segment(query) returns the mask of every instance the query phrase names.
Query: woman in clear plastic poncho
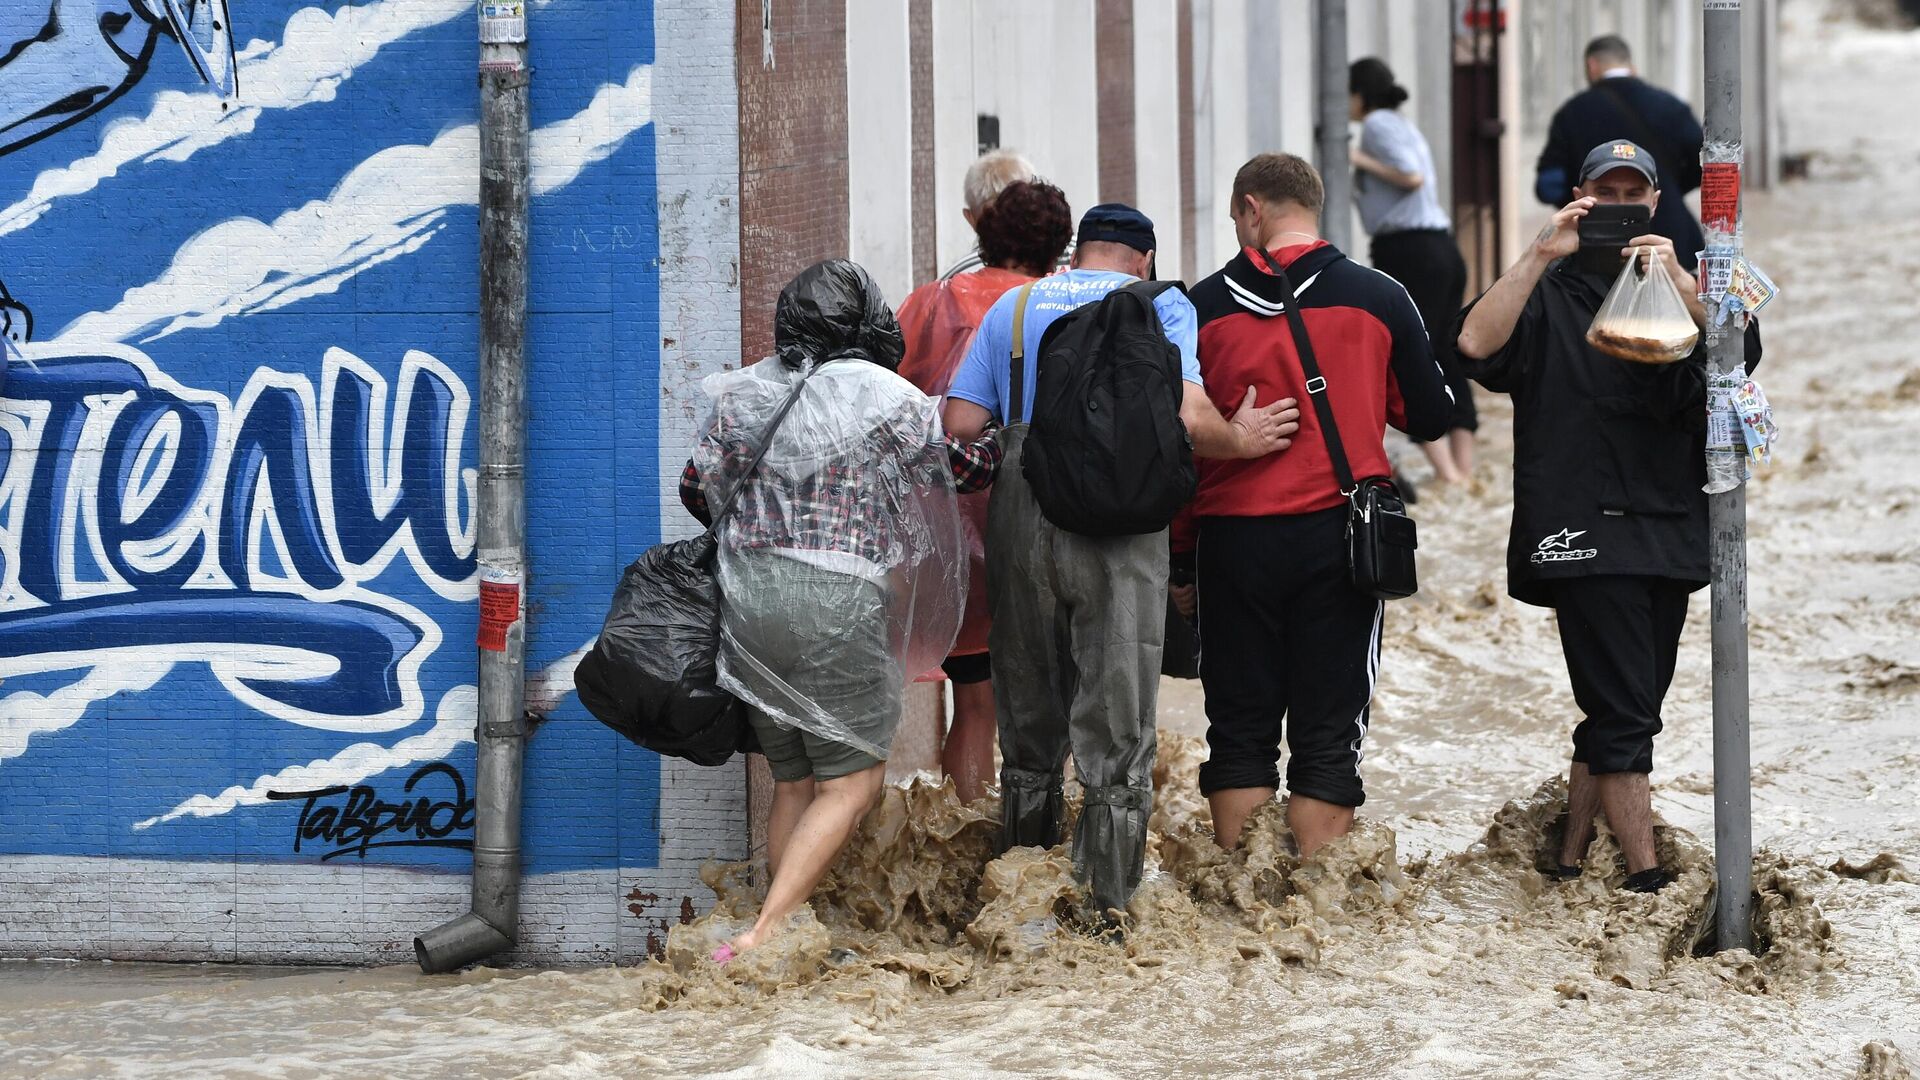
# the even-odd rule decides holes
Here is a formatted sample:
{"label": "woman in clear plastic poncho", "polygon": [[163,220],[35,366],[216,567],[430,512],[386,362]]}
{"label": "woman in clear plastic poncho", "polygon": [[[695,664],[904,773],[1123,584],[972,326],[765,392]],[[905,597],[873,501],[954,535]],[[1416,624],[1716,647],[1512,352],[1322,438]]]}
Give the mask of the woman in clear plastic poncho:
{"label": "woman in clear plastic poncho", "polygon": [[[899,319],[907,345],[899,373],[931,396],[944,397],[985,313],[1004,293],[1051,272],[1072,238],[1073,221],[1069,204],[1060,189],[1042,181],[1015,181],[1001,190],[973,219],[983,266],[918,288],[900,306]],[[950,656],[940,665],[952,685],[954,712],[941,749],[941,766],[963,801],[971,802],[983,796],[995,772],[996,715],[987,646],[989,624],[984,567],[987,492],[960,498],[970,561],[970,592],[963,622]]]}
{"label": "woman in clear plastic poncho", "polygon": [[[895,373],[904,349],[898,325],[866,270],[844,260],[829,260],[804,270],[780,294],[775,313],[775,357],[704,380],[715,412],[682,478],[682,500],[701,521],[738,485],[745,484],[730,515],[719,527],[716,571],[722,598],[720,684],[743,701],[776,783],[767,839],[771,885],[756,924],[714,954],[720,963],[763,942],[810,894],[880,790],[907,678],[936,667],[953,643],[967,593],[967,568],[956,494],[989,485],[1001,455],[991,436],[963,446],[943,435],[936,402]],[[751,467],[755,448],[778,418],[758,468]]]}

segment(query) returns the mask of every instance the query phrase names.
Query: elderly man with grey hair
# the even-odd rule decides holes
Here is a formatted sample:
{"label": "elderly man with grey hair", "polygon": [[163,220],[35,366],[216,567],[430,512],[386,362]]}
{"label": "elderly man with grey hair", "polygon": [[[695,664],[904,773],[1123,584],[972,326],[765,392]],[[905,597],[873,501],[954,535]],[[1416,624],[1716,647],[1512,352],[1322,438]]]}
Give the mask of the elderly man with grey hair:
{"label": "elderly man with grey hair", "polygon": [[[963,184],[965,204],[962,213],[971,228],[977,228],[980,214],[1005,188],[1017,182],[1034,180],[1036,175],[1030,162],[1022,155],[1010,149],[997,148],[982,155],[969,166]],[[941,281],[978,270],[984,265],[977,241],[968,253],[941,274]],[[1058,270],[1067,268],[1074,252],[1071,243],[1053,267]]]}

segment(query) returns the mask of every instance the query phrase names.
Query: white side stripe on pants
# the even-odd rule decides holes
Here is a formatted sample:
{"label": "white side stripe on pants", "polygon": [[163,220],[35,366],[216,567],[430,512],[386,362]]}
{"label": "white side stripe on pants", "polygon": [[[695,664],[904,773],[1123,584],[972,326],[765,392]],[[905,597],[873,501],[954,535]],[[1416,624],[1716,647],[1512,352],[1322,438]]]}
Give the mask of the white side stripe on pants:
{"label": "white side stripe on pants", "polygon": [[1360,775],[1359,766],[1364,754],[1362,746],[1367,730],[1372,696],[1374,692],[1380,663],[1384,601],[1377,601],[1375,618],[1370,639],[1368,663],[1368,689],[1367,696],[1355,721],[1356,736],[1351,745],[1354,755],[1356,778]]}

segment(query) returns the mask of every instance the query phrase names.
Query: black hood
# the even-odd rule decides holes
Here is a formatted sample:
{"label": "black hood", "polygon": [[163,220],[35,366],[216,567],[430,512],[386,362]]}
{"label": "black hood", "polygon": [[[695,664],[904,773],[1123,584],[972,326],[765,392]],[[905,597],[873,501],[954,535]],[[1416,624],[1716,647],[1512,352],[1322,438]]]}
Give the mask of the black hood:
{"label": "black hood", "polygon": [[785,286],[778,299],[775,314],[775,351],[783,364],[801,370],[830,359],[856,356],[895,371],[904,356],[904,339],[894,314],[882,297],[879,287],[864,268],[846,259],[831,259],[809,266]]}

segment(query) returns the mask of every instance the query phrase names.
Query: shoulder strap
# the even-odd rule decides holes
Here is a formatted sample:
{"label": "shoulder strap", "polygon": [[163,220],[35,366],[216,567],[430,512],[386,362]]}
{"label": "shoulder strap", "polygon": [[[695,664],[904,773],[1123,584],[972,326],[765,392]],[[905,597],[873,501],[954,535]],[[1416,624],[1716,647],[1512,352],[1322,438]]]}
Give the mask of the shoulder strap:
{"label": "shoulder strap", "polygon": [[1176,289],[1186,296],[1185,284],[1177,280],[1151,281],[1142,280],[1130,283],[1122,288],[1135,292],[1149,300],[1155,301],[1165,292]]}
{"label": "shoulder strap", "polygon": [[1603,81],[1595,84],[1594,88],[1608,98],[1624,118],[1635,141],[1644,146],[1655,155],[1656,165],[1663,165],[1676,160],[1671,154],[1665,139],[1653,131],[1618,88]]}
{"label": "shoulder strap", "polygon": [[1113,290],[1109,297],[1123,293],[1130,294],[1137,298],[1144,307],[1150,324],[1164,335],[1165,327],[1157,307],[1157,302],[1160,296],[1169,291],[1178,289],[1184,297],[1186,292],[1183,284],[1178,280],[1162,281],[1139,280]]}
{"label": "shoulder strap", "polygon": [[808,379],[822,367],[842,357],[828,359],[806,371],[785,398],[760,435],[754,447],[748,464],[718,510],[714,513],[708,528],[709,533],[715,531],[731,512],[748,481],[757,470],[769,448],[772,439],[797,401]]}
{"label": "shoulder strap", "polygon": [[1327,391],[1327,382],[1318,364],[1297,298],[1286,272],[1264,249],[1258,253],[1274,274],[1284,307],[1284,314],[1290,326],[1301,366],[1306,377],[1306,388],[1318,418],[1334,472],[1342,494],[1350,497],[1357,488],[1337,425]]}
{"label": "shoulder strap", "polygon": [[1015,304],[1011,333],[1010,368],[1010,388],[1008,410],[1005,422],[1010,426],[1021,421],[1024,410],[1025,353],[1024,348],[1024,318],[1031,292],[1038,279],[1027,283],[1020,288]]}

